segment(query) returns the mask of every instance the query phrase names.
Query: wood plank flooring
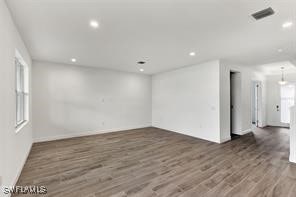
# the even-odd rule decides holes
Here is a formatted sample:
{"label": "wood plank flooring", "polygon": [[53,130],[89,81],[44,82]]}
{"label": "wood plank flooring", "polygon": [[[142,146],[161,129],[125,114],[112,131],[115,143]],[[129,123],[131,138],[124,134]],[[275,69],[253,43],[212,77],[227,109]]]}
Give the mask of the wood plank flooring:
{"label": "wood plank flooring", "polygon": [[34,144],[17,185],[42,185],[47,187],[48,193],[42,196],[67,197],[113,197],[136,196],[140,197],[167,196],[171,197],[178,196],[186,197],[190,196],[221,197],[242,196],[257,197],[261,196],[296,197],[296,165],[288,163],[289,147],[288,129],[275,128],[257,129],[256,131],[223,144],[218,144],[155,128],[146,128],[134,130],[54,141]]}

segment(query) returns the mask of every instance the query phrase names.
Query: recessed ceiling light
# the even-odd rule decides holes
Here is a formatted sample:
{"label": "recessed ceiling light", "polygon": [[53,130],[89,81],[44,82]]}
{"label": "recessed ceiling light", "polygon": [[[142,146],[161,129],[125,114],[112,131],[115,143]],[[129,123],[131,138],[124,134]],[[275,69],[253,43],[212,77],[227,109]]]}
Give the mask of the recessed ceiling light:
{"label": "recessed ceiling light", "polygon": [[71,62],[76,62],[77,61],[74,57],[73,59],[72,57]]}
{"label": "recessed ceiling light", "polygon": [[288,28],[292,26],[294,24],[292,23],[294,22],[288,21],[282,24],[283,29],[284,28]]}
{"label": "recessed ceiling light", "polygon": [[197,54],[194,52],[190,52],[189,55],[191,56],[195,56]]}
{"label": "recessed ceiling light", "polygon": [[278,49],[279,54],[280,53],[283,52],[283,49]]}
{"label": "recessed ceiling light", "polygon": [[91,20],[89,24],[91,27],[95,28],[95,29],[99,27],[99,23],[95,20]]}
{"label": "recessed ceiling light", "polygon": [[144,72],[144,68],[143,70],[141,67],[140,72]]}

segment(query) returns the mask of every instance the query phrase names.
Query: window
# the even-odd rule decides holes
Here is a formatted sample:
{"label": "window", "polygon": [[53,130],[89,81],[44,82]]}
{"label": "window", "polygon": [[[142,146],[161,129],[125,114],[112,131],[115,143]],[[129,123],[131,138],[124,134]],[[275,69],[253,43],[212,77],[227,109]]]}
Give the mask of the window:
{"label": "window", "polygon": [[295,85],[284,85],[286,86],[281,86],[281,122],[284,123],[290,123],[290,108],[294,105],[295,89]]}
{"label": "window", "polygon": [[16,91],[15,89],[16,95],[16,124],[17,132],[20,127],[21,127],[28,121],[29,113],[29,106],[28,108],[29,103],[29,99],[28,84],[29,84],[28,79],[29,81],[28,72],[28,68],[26,64],[23,59],[17,51],[16,52],[15,59],[16,79]]}

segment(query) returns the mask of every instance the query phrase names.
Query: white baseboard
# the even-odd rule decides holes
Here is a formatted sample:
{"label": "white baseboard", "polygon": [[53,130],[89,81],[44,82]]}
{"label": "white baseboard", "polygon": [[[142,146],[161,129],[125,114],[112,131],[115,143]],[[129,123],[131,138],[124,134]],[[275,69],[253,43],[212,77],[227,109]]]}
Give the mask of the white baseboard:
{"label": "white baseboard", "polygon": [[151,127],[151,125],[141,125],[143,126],[131,127],[122,128],[112,129],[96,131],[90,131],[78,133],[68,134],[55,136],[51,136],[38,138],[34,138],[34,143],[41,142],[51,141],[65,139],[77,137],[89,136],[94,135],[108,133],[123,131],[127,130],[131,130],[144,128]]}
{"label": "white baseboard", "polygon": [[243,131],[238,132],[234,132],[233,134],[240,135],[244,135],[253,131],[252,130],[251,128],[249,129],[247,129]]}
{"label": "white baseboard", "polygon": [[289,128],[290,126],[290,124],[268,124],[265,126],[272,127],[276,127],[285,128]]}
{"label": "white baseboard", "polygon": [[177,130],[164,128],[156,126],[152,126],[152,127],[164,130],[171,132],[177,133],[180,134],[191,137],[198,139],[199,139],[211,142],[218,143],[222,143],[220,139],[215,140],[213,139],[208,139],[203,137],[190,135],[185,133],[180,132],[182,131]]}
{"label": "white baseboard", "polygon": [[253,131],[252,130],[251,128],[249,129],[247,129],[241,132],[241,135],[244,135]]}
{"label": "white baseboard", "polygon": [[295,163],[296,163],[296,158],[291,156],[290,154],[289,160],[290,162]]}
{"label": "white baseboard", "polygon": [[224,143],[231,140],[231,136],[228,136],[228,137],[220,140],[220,143]]}
{"label": "white baseboard", "polygon": [[26,153],[25,158],[22,162],[20,167],[17,171],[17,174],[13,183],[13,186],[16,186],[18,180],[20,176],[26,162],[31,151],[33,143],[32,142],[29,149]]}

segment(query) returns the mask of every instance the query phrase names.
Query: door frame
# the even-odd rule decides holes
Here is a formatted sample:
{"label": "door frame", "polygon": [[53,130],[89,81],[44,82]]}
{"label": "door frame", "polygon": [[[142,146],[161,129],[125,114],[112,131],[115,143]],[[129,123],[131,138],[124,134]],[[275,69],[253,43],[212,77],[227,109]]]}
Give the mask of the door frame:
{"label": "door frame", "polygon": [[240,135],[242,124],[241,119],[242,112],[241,114],[242,102],[242,76],[241,72],[230,70],[230,74],[229,72],[230,78],[230,133],[231,135],[236,134]]}
{"label": "door frame", "polygon": [[[260,128],[264,127],[263,119],[264,115],[263,100],[263,94],[262,81],[256,80],[252,80],[251,91],[254,92],[255,100],[251,99],[252,101],[251,107],[252,117],[253,115],[253,110],[255,110],[255,126]],[[253,116],[252,118],[252,126],[253,124]],[[256,103],[253,103],[254,102]]]}

